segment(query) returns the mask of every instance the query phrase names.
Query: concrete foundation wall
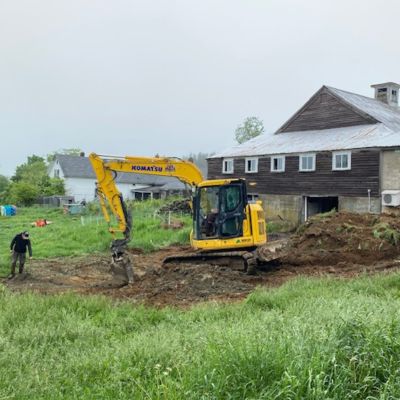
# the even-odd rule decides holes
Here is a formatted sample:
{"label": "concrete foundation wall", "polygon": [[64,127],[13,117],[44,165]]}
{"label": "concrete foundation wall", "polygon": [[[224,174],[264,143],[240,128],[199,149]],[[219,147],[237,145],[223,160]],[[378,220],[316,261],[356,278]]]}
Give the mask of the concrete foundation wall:
{"label": "concrete foundation wall", "polygon": [[263,203],[263,207],[265,212],[267,221],[280,221],[288,225],[288,227],[294,227],[298,225],[301,221],[302,210],[303,206],[303,200],[302,196],[294,195],[266,195],[262,194],[264,195],[260,195],[260,199]]}
{"label": "concrete foundation wall", "polygon": [[[259,200],[261,200],[265,211],[267,222],[276,222],[283,225],[288,228],[292,228],[297,226],[304,221],[304,215],[305,211],[304,206],[304,197],[299,195],[260,195]],[[364,213],[369,212],[369,202],[368,197],[352,197],[338,196],[339,211],[345,211],[359,213]],[[375,213],[381,213],[381,197],[371,197],[371,208],[370,212]]]}
{"label": "concrete foundation wall", "polygon": [[381,166],[381,191],[386,190],[400,190],[400,151],[396,150],[391,151],[382,151]]}
{"label": "concrete foundation wall", "polygon": [[367,213],[365,212],[380,213],[381,211],[381,197],[371,197],[371,210],[369,210],[369,201],[368,197],[347,197],[339,196],[339,211],[345,211],[359,213]]}

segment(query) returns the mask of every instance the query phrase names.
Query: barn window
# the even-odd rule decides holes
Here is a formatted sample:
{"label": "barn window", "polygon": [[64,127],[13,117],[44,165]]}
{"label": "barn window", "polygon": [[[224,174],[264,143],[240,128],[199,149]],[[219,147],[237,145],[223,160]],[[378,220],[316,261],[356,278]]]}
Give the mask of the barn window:
{"label": "barn window", "polygon": [[304,154],[299,156],[299,171],[304,172],[315,171],[316,167],[316,155],[312,153],[308,153],[310,154]]}
{"label": "barn window", "polygon": [[223,159],[223,165],[222,172],[225,174],[232,174],[234,171],[234,160],[232,159]]}
{"label": "barn window", "polygon": [[248,173],[257,173],[258,171],[258,158],[246,158],[245,161],[245,172]]}
{"label": "barn window", "polygon": [[349,151],[345,152],[334,152],[332,156],[332,169],[335,170],[350,170],[351,168],[351,153],[352,152]]}
{"label": "barn window", "polygon": [[248,193],[247,196],[247,201],[250,203],[254,203],[258,201],[259,199],[259,194],[255,193]]}
{"label": "barn window", "polygon": [[271,172],[284,172],[285,170],[285,156],[275,156],[271,157]]}

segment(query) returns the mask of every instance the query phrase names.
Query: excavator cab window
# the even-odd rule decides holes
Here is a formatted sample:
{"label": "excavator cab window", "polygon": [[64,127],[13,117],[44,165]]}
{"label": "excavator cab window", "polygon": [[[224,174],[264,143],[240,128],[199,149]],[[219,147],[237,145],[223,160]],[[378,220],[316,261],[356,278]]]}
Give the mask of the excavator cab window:
{"label": "excavator cab window", "polygon": [[242,236],[243,232],[243,220],[245,217],[246,196],[244,183],[240,181],[238,183],[216,186],[202,187],[197,190],[194,203],[195,207],[194,231],[196,239],[230,238]]}
{"label": "excavator cab window", "polygon": [[219,211],[219,187],[204,187],[199,190],[198,201],[199,206],[198,215],[200,219],[199,230],[200,230],[201,238],[210,238],[217,237],[217,219]]}

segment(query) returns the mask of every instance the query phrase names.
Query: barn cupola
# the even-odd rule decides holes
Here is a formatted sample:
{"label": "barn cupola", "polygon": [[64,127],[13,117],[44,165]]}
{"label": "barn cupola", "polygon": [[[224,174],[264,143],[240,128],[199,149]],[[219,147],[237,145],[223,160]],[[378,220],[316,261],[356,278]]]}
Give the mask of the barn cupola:
{"label": "barn cupola", "polygon": [[391,106],[398,107],[398,102],[400,85],[396,83],[392,82],[385,82],[387,83],[376,84],[370,86],[375,89],[375,99],[383,102]]}

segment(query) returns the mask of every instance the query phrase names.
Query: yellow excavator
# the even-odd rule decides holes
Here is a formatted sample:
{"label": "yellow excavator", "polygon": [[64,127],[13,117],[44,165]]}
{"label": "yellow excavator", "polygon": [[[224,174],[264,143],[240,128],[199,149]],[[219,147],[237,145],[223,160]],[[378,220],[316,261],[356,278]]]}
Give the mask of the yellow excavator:
{"label": "yellow excavator", "polygon": [[[132,228],[132,217],[116,184],[117,173],[130,173],[174,177],[191,186],[193,195],[192,200],[193,227],[190,237],[190,242],[193,249],[193,253],[174,256],[167,258],[164,262],[218,259],[228,260],[228,264],[233,260],[240,260],[245,271],[254,274],[257,262],[257,249],[266,243],[267,239],[265,217],[261,202],[248,203],[246,183],[244,179],[231,178],[214,180],[204,180],[201,171],[193,163],[177,158],[155,157],[126,157],[103,156],[92,153],[89,158],[97,178],[96,189],[103,213],[113,237],[111,247],[113,272],[125,276],[128,283],[133,282],[133,270],[127,251],[127,244],[131,240]],[[116,218],[117,223],[113,227],[107,205]]]}

